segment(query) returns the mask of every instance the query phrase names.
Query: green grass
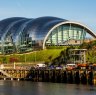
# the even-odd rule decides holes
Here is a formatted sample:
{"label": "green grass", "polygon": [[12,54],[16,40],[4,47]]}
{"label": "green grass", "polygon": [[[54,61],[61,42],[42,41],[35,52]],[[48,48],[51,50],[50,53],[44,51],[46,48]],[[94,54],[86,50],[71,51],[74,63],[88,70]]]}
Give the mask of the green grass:
{"label": "green grass", "polygon": [[45,62],[49,62],[53,59],[60,55],[60,53],[63,49],[64,51],[64,48],[60,49],[47,49],[38,51],[30,52],[31,53],[17,54],[5,55],[1,55],[0,58],[0,62],[3,63],[10,63],[10,58],[14,58],[18,60],[18,62],[26,62],[24,61],[29,62],[41,62],[41,61]]}
{"label": "green grass", "polygon": [[26,60],[29,62],[31,62],[34,61],[32,62],[37,61],[50,61],[50,58],[52,60],[53,59],[58,56],[59,56],[60,52],[64,49],[50,49],[46,50],[42,50],[38,51],[28,54],[24,55],[26,56]]}

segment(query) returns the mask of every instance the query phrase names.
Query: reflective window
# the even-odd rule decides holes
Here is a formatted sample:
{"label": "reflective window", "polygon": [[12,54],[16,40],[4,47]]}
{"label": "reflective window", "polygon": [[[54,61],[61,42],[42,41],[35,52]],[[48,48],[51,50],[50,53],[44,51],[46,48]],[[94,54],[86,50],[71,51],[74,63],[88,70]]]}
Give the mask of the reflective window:
{"label": "reflective window", "polygon": [[18,47],[18,52],[25,52],[33,50],[32,49],[32,38],[28,36],[30,35],[26,33],[22,33],[20,36]]}
{"label": "reflective window", "polygon": [[74,26],[76,25],[72,26],[74,25],[63,25],[59,26],[53,30],[49,36],[46,41],[46,45],[64,45],[71,44],[69,45],[74,44],[80,44],[80,41],[84,39],[85,39],[86,33],[86,31],[82,28],[78,26]]}

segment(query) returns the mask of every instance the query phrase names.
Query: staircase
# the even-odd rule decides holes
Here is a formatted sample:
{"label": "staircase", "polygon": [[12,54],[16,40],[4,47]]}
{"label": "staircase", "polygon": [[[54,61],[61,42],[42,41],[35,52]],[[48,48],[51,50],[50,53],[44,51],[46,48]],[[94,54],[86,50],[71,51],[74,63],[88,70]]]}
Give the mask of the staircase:
{"label": "staircase", "polygon": [[7,73],[4,71],[0,69],[0,72],[4,75],[9,78],[11,78],[11,76]]}

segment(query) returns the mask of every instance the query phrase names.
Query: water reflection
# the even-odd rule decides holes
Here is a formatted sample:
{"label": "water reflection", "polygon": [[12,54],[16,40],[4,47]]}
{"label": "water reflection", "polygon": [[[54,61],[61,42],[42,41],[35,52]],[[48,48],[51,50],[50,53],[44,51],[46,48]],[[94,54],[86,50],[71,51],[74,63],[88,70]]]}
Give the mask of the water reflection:
{"label": "water reflection", "polygon": [[39,82],[23,81],[1,81],[0,79],[0,95],[95,95],[96,93],[96,86],[82,85],[69,84],[57,83],[49,83]]}

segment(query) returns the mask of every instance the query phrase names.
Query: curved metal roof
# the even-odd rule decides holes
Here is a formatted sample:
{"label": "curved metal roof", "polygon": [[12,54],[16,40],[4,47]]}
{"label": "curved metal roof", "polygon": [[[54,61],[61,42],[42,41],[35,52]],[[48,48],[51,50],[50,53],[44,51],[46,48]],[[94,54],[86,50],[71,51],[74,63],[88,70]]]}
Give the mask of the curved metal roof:
{"label": "curved metal roof", "polygon": [[88,28],[84,25],[79,23],[73,22],[71,22],[67,20],[61,18],[46,16],[45,17],[41,17],[33,19],[29,19],[21,17],[16,17],[4,19],[5,20],[0,21],[0,37],[2,37],[3,41],[5,36],[6,38],[6,35],[10,35],[8,34],[13,33],[12,35],[13,41],[17,42],[15,41],[19,39],[18,38],[22,33],[29,34],[30,38],[31,36],[33,40],[41,40],[39,39],[44,40],[48,37],[48,35],[52,29],[53,29],[60,25],[70,23],[75,24],[81,27],[81,26],[85,28],[89,34],[93,35],[92,36],[96,38],[96,35]]}
{"label": "curved metal roof", "polygon": [[40,17],[35,19],[31,22],[29,23],[28,23],[24,30],[25,33],[29,33],[32,38],[33,36],[33,40],[43,39],[42,38],[42,37],[46,37],[45,36],[48,32],[50,28],[51,28],[58,23],[66,21],[68,21],[60,18],[52,17]]}
{"label": "curved metal roof", "polygon": [[[13,41],[17,35],[18,37],[19,32],[22,32],[20,31],[22,27],[21,26],[25,23],[29,21],[31,19],[23,19],[18,21],[14,23],[16,24],[13,24],[9,29],[8,31],[7,29],[7,32],[5,36],[6,37],[11,34]],[[19,27],[20,29],[18,32]]]}
{"label": "curved metal roof", "polygon": [[45,36],[49,30],[51,28],[55,25],[61,22],[66,21],[66,20],[60,18],[47,16],[45,17],[41,17],[34,19],[28,19],[20,17],[16,17],[4,19],[5,20],[0,21],[0,36],[2,37],[3,41],[5,37],[12,32],[13,32],[13,35],[12,35],[15,40],[17,34],[19,37],[19,34],[23,32],[24,33],[29,33],[30,35],[34,40],[39,39]]}
{"label": "curved metal roof", "polygon": [[1,21],[0,22],[0,35],[1,37],[10,26],[10,24],[13,25],[11,24],[20,20],[24,19],[26,18],[18,17],[14,17],[12,18],[8,18]]}
{"label": "curved metal roof", "polygon": [[19,40],[18,37],[19,39],[20,33],[21,35],[24,31],[24,30],[28,23],[32,22],[34,20],[32,19],[27,19],[23,24],[22,23],[18,29],[17,27],[17,29],[13,35],[13,39],[14,37],[13,41],[15,42]]}

